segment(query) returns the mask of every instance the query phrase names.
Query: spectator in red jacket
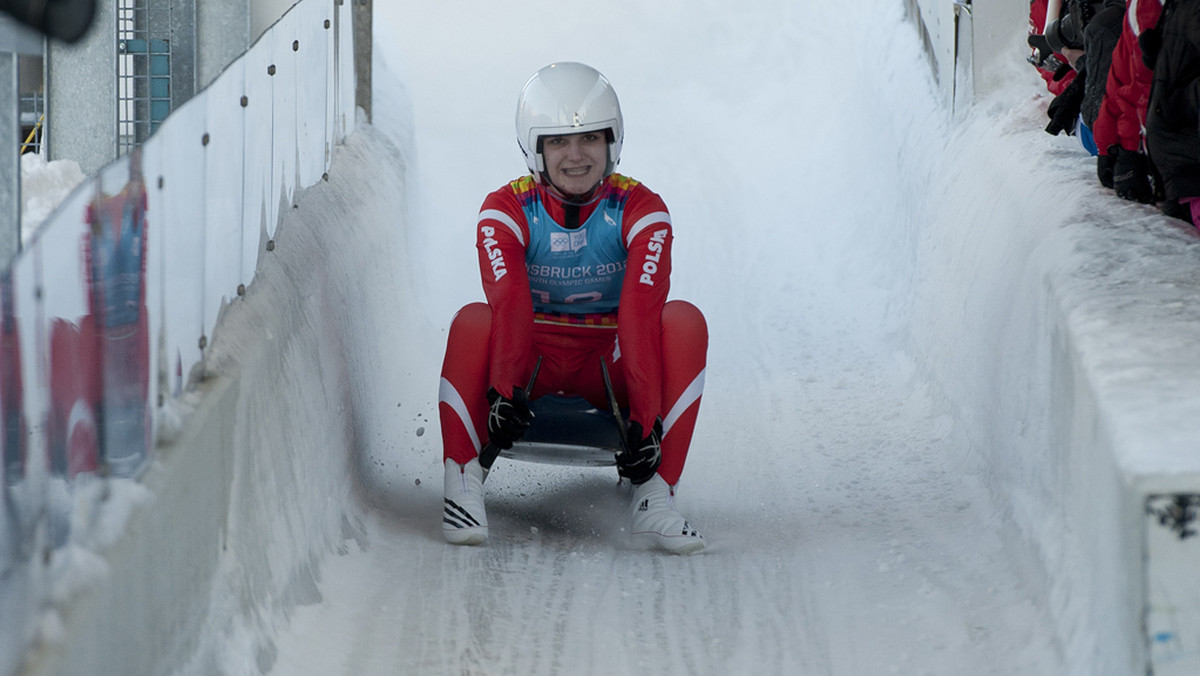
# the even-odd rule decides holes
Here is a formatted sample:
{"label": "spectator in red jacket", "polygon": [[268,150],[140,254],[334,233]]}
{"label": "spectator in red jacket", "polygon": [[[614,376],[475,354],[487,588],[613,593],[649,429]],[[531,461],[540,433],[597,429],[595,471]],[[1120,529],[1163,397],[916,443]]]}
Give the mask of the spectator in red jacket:
{"label": "spectator in red jacket", "polygon": [[1120,198],[1152,203],[1155,197],[1152,181],[1154,170],[1144,148],[1144,130],[1153,74],[1143,61],[1138,39],[1143,32],[1155,26],[1162,11],[1160,0],[1128,0],[1122,32],[1113,53],[1104,95],[1093,131],[1099,153],[1097,169],[1100,182],[1107,187],[1114,188]]}

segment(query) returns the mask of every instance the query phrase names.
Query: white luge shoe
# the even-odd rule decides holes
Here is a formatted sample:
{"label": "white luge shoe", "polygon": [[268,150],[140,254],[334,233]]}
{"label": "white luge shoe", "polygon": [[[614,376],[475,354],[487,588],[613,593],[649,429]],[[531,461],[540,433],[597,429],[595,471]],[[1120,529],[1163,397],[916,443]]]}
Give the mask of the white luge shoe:
{"label": "white luge shoe", "polygon": [[453,460],[446,459],[445,466],[443,532],[445,539],[452,544],[475,545],[484,543],[488,536],[488,527],[484,505],[483,482],[484,471],[477,459],[473,459],[464,465],[460,465]]}
{"label": "white luge shoe", "polygon": [[632,502],[632,524],[631,533],[635,540],[676,554],[690,554],[702,550],[705,545],[703,538],[697,530],[691,527],[675,508],[674,488],[670,486],[656,473],[649,481],[634,487]]}

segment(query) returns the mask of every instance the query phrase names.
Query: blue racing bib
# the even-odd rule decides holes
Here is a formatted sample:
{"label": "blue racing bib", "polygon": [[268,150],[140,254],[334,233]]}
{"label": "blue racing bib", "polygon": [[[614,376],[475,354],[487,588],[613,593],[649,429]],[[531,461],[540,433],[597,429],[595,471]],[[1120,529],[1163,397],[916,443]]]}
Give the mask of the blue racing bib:
{"label": "blue racing bib", "polygon": [[575,229],[568,229],[552,220],[536,190],[531,190],[523,206],[530,233],[530,243],[526,250],[526,263],[535,312],[574,314],[611,312],[617,309],[626,267],[627,253],[622,235],[622,222],[625,200],[606,196],[585,222]]}

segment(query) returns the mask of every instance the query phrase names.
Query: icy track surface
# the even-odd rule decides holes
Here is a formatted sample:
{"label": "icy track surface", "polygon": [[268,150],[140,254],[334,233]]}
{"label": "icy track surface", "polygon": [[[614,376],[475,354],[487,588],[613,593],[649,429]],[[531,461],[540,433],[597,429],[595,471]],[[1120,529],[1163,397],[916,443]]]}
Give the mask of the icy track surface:
{"label": "icy track surface", "polygon": [[[873,233],[905,225],[900,205],[923,199],[920,172],[898,159],[897,138],[936,150],[950,124],[936,100],[924,55],[898,0],[842,3],[763,2],[748,10],[713,1],[646,3],[619,0],[583,13],[573,6],[534,0],[521,6],[483,2],[381,3],[376,7],[374,128],[361,132],[395,145],[408,177],[406,210],[380,228],[379,259],[363,262],[362,284],[396,303],[362,308],[381,328],[380,395],[370,417],[379,421],[359,462],[374,497],[360,538],[320,563],[317,602],[297,607],[280,626],[272,674],[1057,674],[1066,671],[1033,564],[1001,509],[989,503],[986,472],[920,377],[919,358],[902,349],[904,302],[893,285],[909,263]],[[500,460],[487,485],[491,538],[484,547],[444,545],[440,532],[442,474],[436,409],[437,376],[449,318],[464,303],[481,298],[471,232],[482,196],[525,171],[511,128],[515,96],[530,73],[553,60],[587,61],[610,76],[623,102],[627,133],[621,170],[664,195],[676,228],[674,297],[693,301],[706,313],[711,333],[707,390],[679,497],[680,510],[707,536],[708,550],[690,558],[638,551],[626,543],[627,498],[610,471],[547,467]]]}

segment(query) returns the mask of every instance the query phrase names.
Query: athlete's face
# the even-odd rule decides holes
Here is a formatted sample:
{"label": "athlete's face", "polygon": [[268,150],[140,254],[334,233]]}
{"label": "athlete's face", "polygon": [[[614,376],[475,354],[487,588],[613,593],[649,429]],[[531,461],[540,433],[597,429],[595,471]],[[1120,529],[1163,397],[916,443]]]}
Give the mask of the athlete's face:
{"label": "athlete's face", "polygon": [[547,173],[552,184],[567,195],[581,195],[587,193],[598,184],[603,177],[607,162],[608,145],[605,131],[598,131],[576,134],[544,137],[542,149]]}

